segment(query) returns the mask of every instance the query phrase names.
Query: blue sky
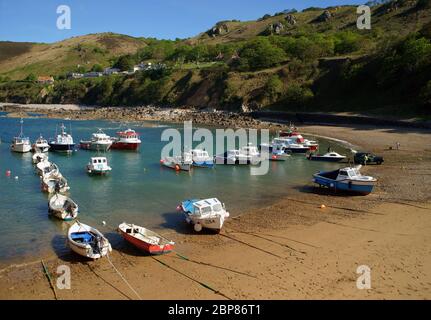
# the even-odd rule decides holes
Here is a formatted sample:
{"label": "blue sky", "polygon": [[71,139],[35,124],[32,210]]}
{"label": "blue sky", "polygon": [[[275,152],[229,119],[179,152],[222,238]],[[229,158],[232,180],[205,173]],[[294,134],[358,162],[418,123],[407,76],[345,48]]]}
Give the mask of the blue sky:
{"label": "blue sky", "polygon": [[[53,42],[74,36],[108,31],[136,36],[153,37],[166,39],[185,38],[193,36],[208,29],[218,21],[234,19],[245,20],[257,19],[267,13],[272,14],[290,8],[295,8],[299,10],[312,6],[323,7],[344,4],[363,4],[366,0],[220,0],[93,0],[0,0],[0,40],[7,41]],[[71,30],[57,30],[56,23],[58,15],[56,11],[59,5],[68,5],[71,9],[72,23]]]}

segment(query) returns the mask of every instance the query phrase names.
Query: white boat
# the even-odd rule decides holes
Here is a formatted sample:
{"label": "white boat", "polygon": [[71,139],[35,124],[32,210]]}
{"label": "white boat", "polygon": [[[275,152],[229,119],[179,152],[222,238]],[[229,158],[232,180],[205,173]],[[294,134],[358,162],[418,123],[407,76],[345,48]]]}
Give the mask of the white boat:
{"label": "white boat", "polygon": [[248,143],[248,145],[240,148],[239,159],[240,163],[242,161],[249,161],[251,165],[252,164],[257,164],[261,162],[261,156],[259,151],[257,147],[252,145],[252,143]]}
{"label": "white boat", "polygon": [[77,221],[68,229],[68,243],[70,248],[76,253],[80,255],[94,260],[99,259],[109,254],[112,250],[111,245],[108,240],[101,232],[94,228],[82,223]]}
{"label": "white boat", "polygon": [[55,175],[50,175],[43,178],[41,183],[41,187],[42,191],[50,194],[53,193],[65,193],[70,190],[70,188],[66,179],[60,174],[61,175],[57,175],[53,174]]}
{"label": "white boat", "polygon": [[237,149],[229,150],[223,154],[215,157],[216,164],[239,165],[248,165],[252,164],[252,165],[260,163],[262,159],[260,154],[257,148],[250,144],[238,150]]}
{"label": "white boat", "polygon": [[346,156],[338,154],[339,153],[333,152],[328,152],[327,154],[321,155],[310,154],[308,157],[309,160],[316,161],[337,162],[341,161],[347,158],[346,157]]}
{"label": "white boat", "polygon": [[199,149],[193,149],[189,152],[193,162],[193,166],[197,167],[208,168],[213,168],[214,166],[214,158],[210,156],[209,155],[207,151]]}
{"label": "white boat", "polygon": [[307,153],[310,149],[310,147],[303,144],[296,143],[296,139],[292,138],[286,138],[282,137],[284,138],[274,138],[272,142],[273,145],[277,145],[282,146],[287,150],[288,150],[292,153]]}
{"label": "white boat", "polygon": [[192,167],[193,163],[193,161],[190,154],[189,153],[185,153],[181,156],[171,157],[166,157],[160,160],[161,165],[173,169],[177,171],[190,171]]}
{"label": "white boat", "polygon": [[113,169],[108,165],[108,161],[106,157],[91,157],[90,161],[86,167],[87,173],[97,175],[104,175],[109,173]]}
{"label": "white boat", "polygon": [[184,213],[187,222],[193,225],[196,232],[200,232],[204,228],[210,229],[215,231],[219,233],[223,226],[225,221],[230,215],[225,209],[225,206],[219,200],[215,198],[200,200],[188,200],[184,201],[176,208]]}
{"label": "white boat", "polygon": [[21,130],[19,136],[13,138],[11,145],[11,151],[19,153],[26,153],[31,151],[32,147],[31,148],[31,143],[29,138],[24,136],[23,131],[23,119],[21,119],[20,122],[21,126]]}
{"label": "white boat", "polygon": [[33,154],[32,158],[32,162],[35,164],[37,164],[41,162],[47,162],[48,160],[48,155],[45,153],[37,152]]}
{"label": "white boat", "polygon": [[36,170],[39,175],[43,177],[47,177],[52,175],[56,175],[57,176],[61,175],[58,167],[55,163],[51,163],[51,162],[47,160],[45,161],[39,162],[36,166]]}
{"label": "white boat", "polygon": [[67,221],[75,220],[78,215],[78,206],[73,200],[68,197],[58,193],[57,193],[49,199],[49,213],[62,220]]}
{"label": "white boat", "polygon": [[32,147],[33,151],[37,153],[43,153],[48,152],[48,151],[50,147],[47,140],[42,137],[42,135],[40,135],[38,139],[35,142]]}
{"label": "white boat", "polygon": [[260,145],[261,157],[265,158],[271,161],[285,161],[290,157],[292,152],[285,147],[285,146],[277,144],[262,144]]}
{"label": "white boat", "polygon": [[87,141],[81,140],[80,144],[80,148],[82,149],[98,151],[106,151],[110,149],[113,143],[112,138],[108,135],[105,134],[102,130],[103,129],[99,129],[97,133],[93,133],[90,141]]}

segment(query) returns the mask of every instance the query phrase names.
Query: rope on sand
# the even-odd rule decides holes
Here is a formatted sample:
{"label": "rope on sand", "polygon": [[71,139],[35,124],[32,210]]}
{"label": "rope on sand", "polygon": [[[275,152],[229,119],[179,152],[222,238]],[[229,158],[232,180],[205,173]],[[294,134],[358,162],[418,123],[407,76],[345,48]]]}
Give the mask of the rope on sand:
{"label": "rope on sand", "polygon": [[231,298],[221,292],[202,282],[193,278],[182,272],[165,263],[153,256],[150,258],[152,258],[164,266],[182,275],[190,280],[191,280],[197,283],[203,287],[213,292],[214,293],[219,295],[229,300],[233,300]]}
{"label": "rope on sand", "polygon": [[42,258],[41,263],[43,267],[44,272],[49,282],[50,286],[54,293],[55,299],[58,300],[57,294],[54,286],[52,282],[52,279],[48,270],[48,269],[45,264],[43,260]]}
{"label": "rope on sand", "polygon": [[108,253],[107,257],[106,255],[108,261],[111,265],[113,268],[121,278],[126,284],[135,294],[139,299],[139,300],[143,300],[139,294],[137,292],[130,284],[125,278],[119,271],[112,262]]}

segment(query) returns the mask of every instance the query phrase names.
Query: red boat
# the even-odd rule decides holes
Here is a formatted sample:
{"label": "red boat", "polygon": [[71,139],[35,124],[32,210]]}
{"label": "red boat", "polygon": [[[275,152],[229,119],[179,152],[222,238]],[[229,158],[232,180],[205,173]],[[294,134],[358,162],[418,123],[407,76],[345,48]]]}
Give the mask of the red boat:
{"label": "red boat", "polygon": [[148,254],[158,255],[168,253],[173,251],[175,243],[164,238],[158,234],[152,231],[140,226],[135,225],[126,223],[122,223],[118,229],[119,232],[125,240],[141,250],[150,253]]}
{"label": "red boat", "polygon": [[139,136],[135,131],[131,129],[127,129],[127,130],[119,132],[117,132],[117,137],[112,139],[113,143],[112,144],[111,149],[124,150],[137,150],[139,147],[141,143],[140,137]]}

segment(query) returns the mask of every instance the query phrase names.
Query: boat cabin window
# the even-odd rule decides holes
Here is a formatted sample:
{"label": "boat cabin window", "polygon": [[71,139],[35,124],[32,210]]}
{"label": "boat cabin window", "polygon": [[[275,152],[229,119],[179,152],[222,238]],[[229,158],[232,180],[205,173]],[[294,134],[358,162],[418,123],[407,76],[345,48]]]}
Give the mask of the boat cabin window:
{"label": "boat cabin window", "polygon": [[201,214],[204,214],[211,213],[211,211],[212,211],[210,206],[206,207],[201,208]]}
{"label": "boat cabin window", "polygon": [[214,212],[218,212],[222,210],[222,205],[219,203],[218,203],[213,206],[213,210]]}
{"label": "boat cabin window", "polygon": [[345,176],[349,176],[347,171],[345,170],[340,170],[339,175]]}

